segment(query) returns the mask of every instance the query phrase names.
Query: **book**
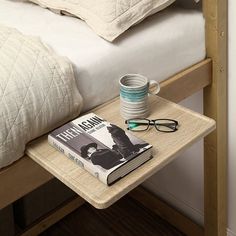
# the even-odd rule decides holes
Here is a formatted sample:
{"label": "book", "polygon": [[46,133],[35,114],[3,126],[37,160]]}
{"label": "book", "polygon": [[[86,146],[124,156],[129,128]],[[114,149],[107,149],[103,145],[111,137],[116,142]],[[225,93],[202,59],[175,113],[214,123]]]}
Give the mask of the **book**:
{"label": "book", "polygon": [[151,151],[152,145],[136,137],[132,134],[105,120],[93,113],[89,113],[70,122],[52,131],[48,136],[48,143],[65,155],[79,166],[89,172],[105,184],[110,185],[134,170],[147,161],[152,158]]}

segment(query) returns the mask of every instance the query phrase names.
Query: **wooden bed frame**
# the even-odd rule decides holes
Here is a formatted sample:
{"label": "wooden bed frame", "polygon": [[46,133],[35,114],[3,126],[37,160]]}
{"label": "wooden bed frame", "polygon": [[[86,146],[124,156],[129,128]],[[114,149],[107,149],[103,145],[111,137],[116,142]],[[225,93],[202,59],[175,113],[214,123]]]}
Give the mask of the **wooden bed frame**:
{"label": "wooden bed frame", "polygon": [[[203,10],[206,22],[206,39],[207,59],[189,68],[162,82],[160,96],[175,102],[178,102],[203,88],[204,88],[204,114],[216,120],[217,124],[216,130],[205,138],[204,143],[204,200],[205,204],[204,215],[205,221],[204,226],[204,230],[196,225],[173,209],[166,205],[143,189],[138,188],[130,193],[131,196],[162,216],[188,235],[222,236],[226,235],[227,221],[227,125],[227,0],[203,0]],[[0,171],[0,210],[48,181],[54,177],[28,157],[25,156],[10,166],[5,168]],[[55,220],[51,220],[51,225],[84,202],[80,200],[75,200],[80,204],[70,203],[70,211],[64,209],[64,215],[60,210],[60,214],[54,212]],[[33,230],[27,233],[39,232],[44,228],[49,227],[39,223],[38,226],[34,226]],[[181,86],[181,93],[177,92],[180,91],[179,86]]]}

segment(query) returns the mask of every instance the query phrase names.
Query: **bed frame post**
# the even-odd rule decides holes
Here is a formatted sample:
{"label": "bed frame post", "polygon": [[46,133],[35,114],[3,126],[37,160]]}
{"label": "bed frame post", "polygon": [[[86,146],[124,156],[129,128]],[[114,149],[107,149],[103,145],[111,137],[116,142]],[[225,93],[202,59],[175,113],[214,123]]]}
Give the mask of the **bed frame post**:
{"label": "bed frame post", "polygon": [[203,0],[203,9],[206,22],[206,42],[207,56],[212,58],[212,84],[204,89],[204,114],[215,119],[216,120],[217,128],[215,131],[205,138],[204,143],[204,188],[205,194],[204,198],[205,204],[205,236],[226,236],[227,220],[227,4],[227,0]]}

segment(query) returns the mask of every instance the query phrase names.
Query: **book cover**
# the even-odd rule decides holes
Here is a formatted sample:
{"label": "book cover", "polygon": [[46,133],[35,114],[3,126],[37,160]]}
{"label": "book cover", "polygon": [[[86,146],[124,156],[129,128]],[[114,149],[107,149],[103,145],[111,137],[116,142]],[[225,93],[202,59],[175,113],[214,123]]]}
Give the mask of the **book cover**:
{"label": "book cover", "polygon": [[81,167],[88,171],[101,181],[104,183],[109,185],[121,178],[151,158],[150,150],[152,146],[144,141],[136,137],[117,126],[106,121],[100,117],[93,113],[89,113],[70,122],[55,130],[49,134],[48,139],[49,143]]}

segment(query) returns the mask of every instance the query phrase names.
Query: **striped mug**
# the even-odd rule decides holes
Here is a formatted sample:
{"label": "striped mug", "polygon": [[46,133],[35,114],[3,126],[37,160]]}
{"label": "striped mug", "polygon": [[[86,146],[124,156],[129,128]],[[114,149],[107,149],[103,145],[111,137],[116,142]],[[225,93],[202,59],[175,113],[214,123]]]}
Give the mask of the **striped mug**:
{"label": "striped mug", "polygon": [[125,119],[141,117],[147,117],[149,114],[148,95],[151,94],[158,94],[160,90],[160,86],[159,83],[153,80],[149,80],[145,77],[141,75],[137,74],[127,74],[120,78],[119,82],[120,84],[120,104],[121,114]]}

